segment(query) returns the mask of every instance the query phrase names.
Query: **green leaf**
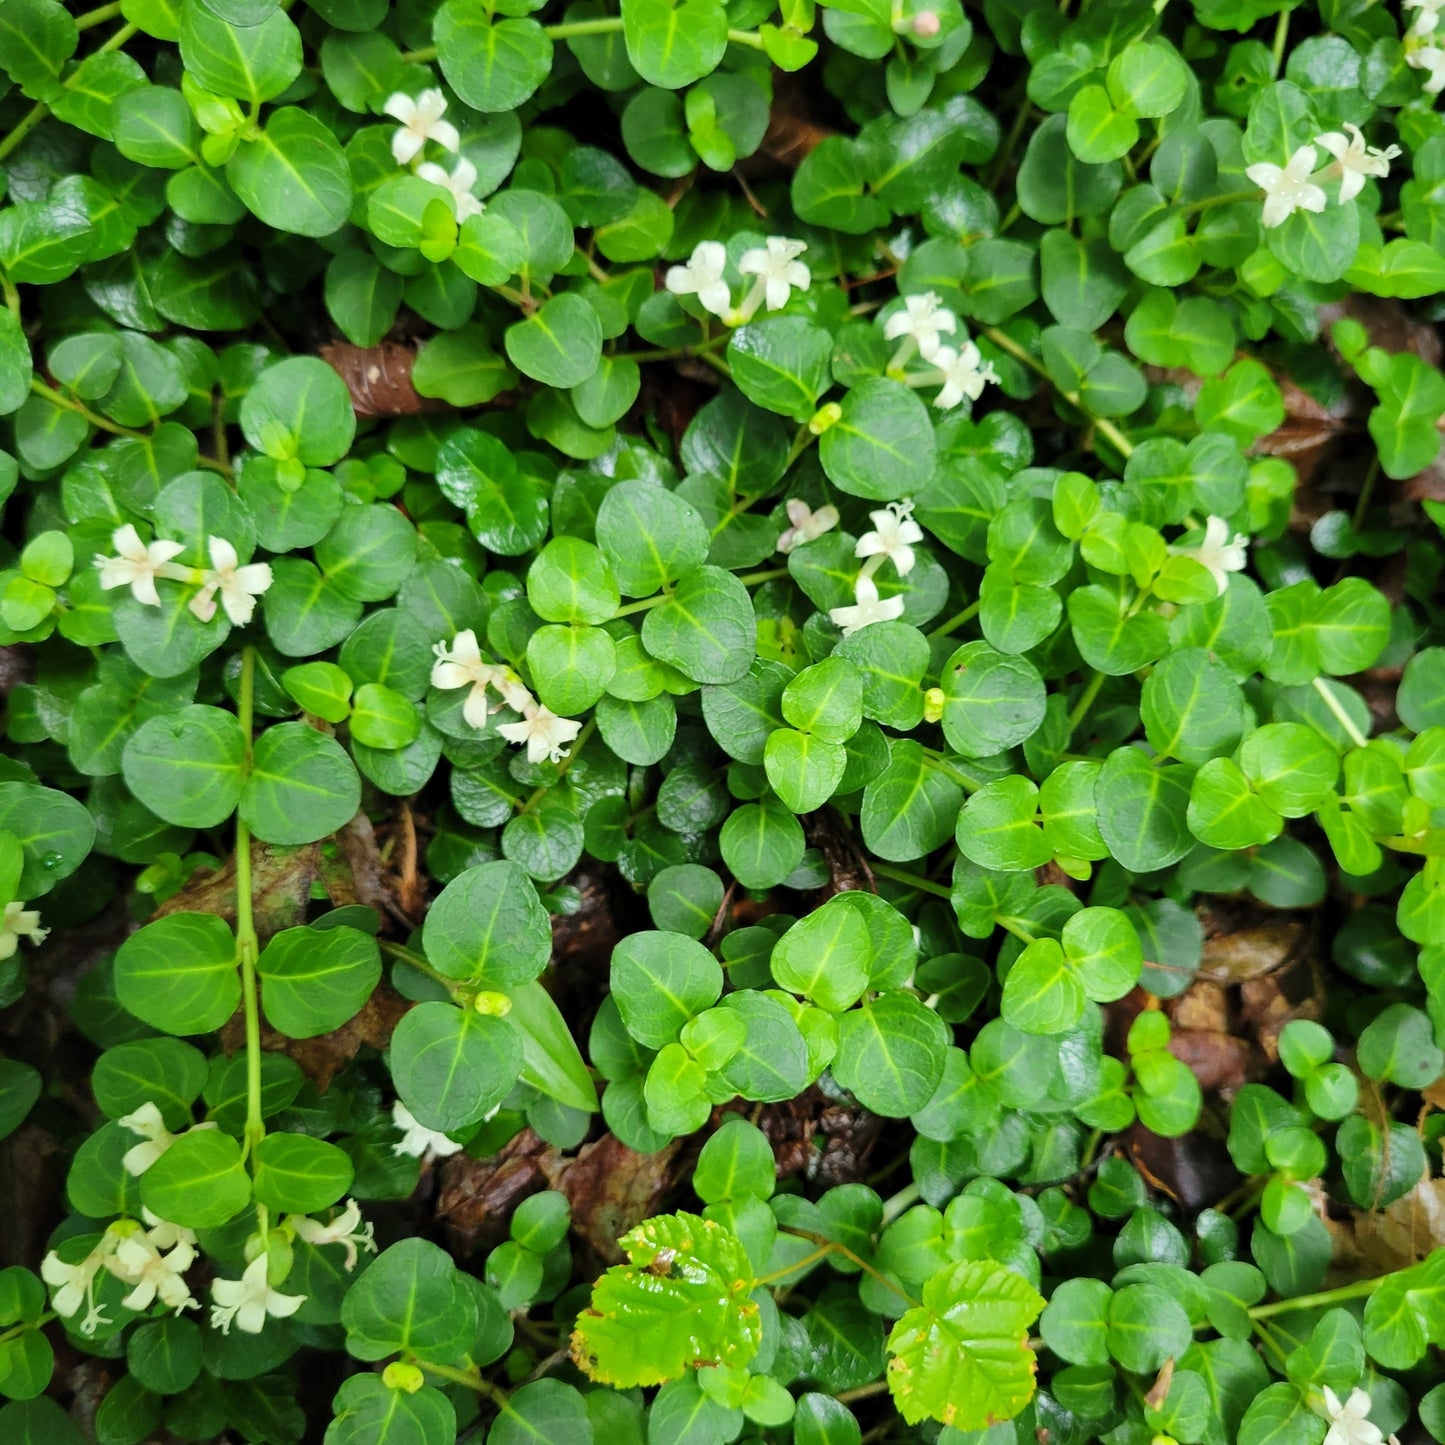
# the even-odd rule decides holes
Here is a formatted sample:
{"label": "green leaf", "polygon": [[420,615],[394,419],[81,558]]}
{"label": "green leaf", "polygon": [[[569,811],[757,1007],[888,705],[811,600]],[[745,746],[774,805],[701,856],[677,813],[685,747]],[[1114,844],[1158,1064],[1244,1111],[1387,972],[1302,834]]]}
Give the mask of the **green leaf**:
{"label": "green leaf", "polygon": [[596,514],[596,540],[624,596],[645,597],[701,565],[709,548],[708,530],[694,507],[673,493],[643,480],[623,480],[608,489]]}
{"label": "green leaf", "polygon": [[945,734],[952,748],[967,757],[991,756],[1030,737],[1043,719],[1045,696],[1043,683],[1033,665],[1025,659],[1004,654],[984,642],[973,642],[958,648],[943,666],[940,677],[945,698],[942,722]]}
{"label": "green leaf", "polygon": [[746,674],[755,654],[756,623],[751,599],[735,575],[718,567],[699,566],[683,574],[663,605],[647,611],[642,628],[642,644],[653,657],[672,666],[699,683],[736,683]]}
{"label": "green leaf", "polygon": [[131,935],[121,946],[115,958],[115,984],[117,997],[124,1008],[153,1027],[175,1034],[197,1034],[219,1029],[240,1004],[241,987],[236,965],[236,943],[229,927],[220,919],[206,914],[180,911],[157,920]]}
{"label": "green leaf", "polygon": [[247,1207],[253,1194],[238,1142],[218,1129],[194,1130],[180,1137],[146,1170],[141,1180],[141,1196],[146,1207],[161,1218],[190,1229],[212,1228],[226,1223]]}
{"label": "green leaf", "polygon": [[1109,754],[1095,786],[1099,828],[1112,856],[1128,869],[1141,872],[1152,871],[1178,861],[1193,844],[1184,818],[1189,804],[1192,770],[1185,766],[1153,763],[1136,748],[1120,748]]}
{"label": "green leaf", "polygon": [[620,1238],[630,1263],[611,1267],[594,1286],[590,1306],[579,1314],[572,1338],[572,1358],[590,1378],[617,1388],[657,1384],[682,1377],[692,1365],[746,1365],[757,1352],[763,1336],[758,1306],[749,1299],[754,1274],[740,1240],[721,1225],[695,1215],[682,1213],[652,1217]]}
{"label": "green leaf", "polygon": [[784,316],[763,319],[733,331],[727,354],[734,382],[746,397],[759,406],[805,423],[815,411],[818,399],[831,383],[830,360],[833,348],[832,336],[803,317]]}
{"label": "green leaf", "polygon": [[444,76],[464,102],[482,112],[509,112],[519,108],[545,81],[552,66],[553,42],[540,25],[530,18],[493,20],[491,14],[473,10],[459,0],[448,0],[435,15],[433,35]]}
{"label": "green leaf", "polygon": [[887,1117],[908,1117],[926,1106],[942,1076],[949,1036],[948,1028],[934,1011],[928,1009],[911,993],[890,990],[841,1015],[839,1022],[839,1047],[831,1068],[838,1083],[853,1092],[864,1106]]}
{"label": "green leaf", "polygon": [[875,501],[897,500],[922,489],[933,475],[936,453],[933,429],[924,404],[913,391],[900,383],[881,377],[869,377],[849,390],[841,403],[841,417],[822,434],[818,456],[829,479],[845,493]]}
{"label": "green leaf", "polygon": [[[416,1237],[393,1244],[372,1260],[348,1290],[341,1305],[341,1322],[347,1331],[346,1344],[350,1354],[361,1360],[380,1360],[399,1351],[409,1351],[425,1358],[457,1358],[475,1342],[479,1321],[478,1297],[460,1275],[450,1256],[431,1242]],[[353,1377],[380,1380],[377,1375]]]}
{"label": "green leaf", "polygon": [[460,1133],[496,1108],[510,1091],[521,1068],[522,1050],[517,1034],[501,1019],[439,1002],[425,1002],[411,1009],[402,1019],[391,1038],[391,1071],[398,1092],[411,1113],[427,1128]]}
{"label": "green leaf", "polygon": [[351,1186],[354,1170],[349,1156],[336,1145],[302,1134],[280,1131],[270,1133],[256,1145],[253,1155],[254,1195],[257,1202],[277,1211],[309,1213],[324,1209],[340,1200]]}
{"label": "green leaf", "polygon": [[122,763],[126,781],[137,799],[166,821],[182,827],[209,828],[219,825],[234,812],[243,792],[246,741],[237,718],[218,708],[197,705],[154,717],[141,724],[126,744]]}
{"label": "green leaf", "polygon": [[553,297],[530,317],[509,327],[503,338],[508,358],[521,373],[551,386],[562,388],[574,387],[585,381],[596,371],[601,354],[602,334],[596,311],[575,292],[564,292]]}
{"label": "green leaf", "polygon": [[265,127],[252,139],[243,141],[225,167],[227,181],[253,214],[276,230],[312,237],[329,236],[345,222],[351,209],[352,187],[346,158],[329,129],[314,117],[293,106],[273,110]]}
{"label": "green leaf", "polygon": [[257,969],[263,983],[263,1005],[269,1022],[289,1038],[309,1038],[340,1028],[361,1010],[381,977],[380,953],[373,937],[357,929],[343,926],[321,930],[302,927],[283,930],[272,937],[258,958]]}
{"label": "green leaf", "polygon": [[281,723],[264,731],[254,745],[251,771],[240,798],[240,813],[257,838],[269,843],[286,844],[309,843],[339,830],[354,816],[360,802],[360,783],[351,760],[335,740],[302,723]]}
{"label": "green leaf", "polygon": [[989,1261],[966,1261],[933,1275],[924,1286],[922,1304],[905,1312],[889,1335],[888,1383],[896,1405],[909,1424],[935,1418],[961,1430],[980,1430],[1018,1415],[1034,1395],[1036,1360],[1027,1343],[1028,1329],[1044,1307],[1044,1301],[1022,1276]]}
{"label": "green leaf", "polygon": [[670,0],[626,0],[621,10],[628,58],[639,75],[650,84],[674,91],[708,75],[717,67],[727,44],[727,14],[718,0],[685,0],[679,5]]}
{"label": "green leaf", "polygon": [[281,9],[273,9],[260,23],[232,24],[205,5],[194,4],[183,7],[179,40],[181,58],[189,78],[204,90],[218,96],[231,97],[255,107],[284,93],[302,70],[302,45],[299,29]]}
{"label": "green leaf", "polygon": [[716,1002],[722,990],[722,970],[707,948],[679,934],[657,931],[631,934],[614,948],[611,963],[611,991],[630,1034],[646,1047],[659,1048],[677,1039],[685,1023]]}
{"label": "green leaf", "polygon": [[774,947],[769,964],[774,978],[781,986],[835,1013],[848,1008],[860,998],[869,981],[872,946],[869,931],[861,915],[838,896],[790,927]]}

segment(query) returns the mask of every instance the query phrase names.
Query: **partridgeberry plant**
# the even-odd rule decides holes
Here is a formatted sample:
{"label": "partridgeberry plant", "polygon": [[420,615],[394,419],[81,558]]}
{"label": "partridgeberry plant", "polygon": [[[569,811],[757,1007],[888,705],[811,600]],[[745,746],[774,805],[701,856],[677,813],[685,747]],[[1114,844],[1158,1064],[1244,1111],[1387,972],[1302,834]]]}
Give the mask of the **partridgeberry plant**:
{"label": "partridgeberry plant", "polygon": [[1441,610],[1445,389],[1445,2],[1433,0],[279,0],[0,0],[0,696],[0,1179],[0,1433],[17,1442],[570,1445],[1381,1445],[1445,1439],[1445,613]]}

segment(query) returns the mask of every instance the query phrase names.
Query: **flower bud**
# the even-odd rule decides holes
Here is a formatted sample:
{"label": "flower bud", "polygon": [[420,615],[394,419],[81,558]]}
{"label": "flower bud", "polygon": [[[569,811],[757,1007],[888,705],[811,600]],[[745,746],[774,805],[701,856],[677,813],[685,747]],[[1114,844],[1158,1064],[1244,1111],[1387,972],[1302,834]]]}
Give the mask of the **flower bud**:
{"label": "flower bud", "polygon": [[808,422],[808,431],[815,436],[820,436],[836,424],[842,418],[842,408],[837,402],[830,402],[821,407]]}
{"label": "flower bud", "polygon": [[941,28],[941,22],[936,12],[929,10],[923,10],[913,17],[912,24],[912,30],[915,37],[919,39],[933,39],[939,35]]}
{"label": "flower bud", "polygon": [[934,687],[926,690],[924,696],[924,720],[930,723],[938,723],[942,717],[945,703],[945,694],[941,688]]}
{"label": "flower bud", "polygon": [[506,994],[494,991],[478,991],[472,1001],[472,1008],[479,1014],[486,1016],[504,1017],[511,1011],[512,1001]]}
{"label": "flower bud", "polygon": [[388,1388],[414,1395],[425,1383],[423,1372],[415,1365],[399,1361],[394,1361],[386,1366],[382,1374],[382,1382]]}

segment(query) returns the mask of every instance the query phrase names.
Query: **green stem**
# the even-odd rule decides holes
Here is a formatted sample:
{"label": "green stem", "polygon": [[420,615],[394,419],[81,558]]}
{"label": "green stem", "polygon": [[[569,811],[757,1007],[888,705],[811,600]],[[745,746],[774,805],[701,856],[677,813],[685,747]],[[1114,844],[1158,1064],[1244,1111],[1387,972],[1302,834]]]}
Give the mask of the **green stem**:
{"label": "green stem", "polygon": [[882,1210],[882,1225],[886,1226],[901,1215],[922,1197],[918,1183],[911,1183],[885,1201]]}
{"label": "green stem", "polygon": [[1194,202],[1177,205],[1173,208],[1177,214],[1187,216],[1218,207],[1246,201],[1258,201],[1262,195],[1258,187],[1252,189],[1221,194]]}
{"label": "green stem", "polygon": [[732,339],[732,331],[727,331],[708,339],[678,347],[652,349],[637,351],[613,353],[612,360],[630,360],[641,363],[695,356],[724,347]]}
{"label": "green stem", "polygon": [[454,1367],[437,1364],[414,1357],[411,1362],[424,1371],[488,1396],[504,1408],[508,1398],[504,1392],[484,1379],[475,1371],[471,1372]]}
{"label": "green stem", "polygon": [[1380,464],[1378,453],[1372,460],[1359,494],[1352,518],[1352,529],[1358,532],[1364,521],[1380,471]]}
{"label": "green stem", "polygon": [[[241,974],[247,1058],[247,1110],[244,1137],[245,1152],[250,1153],[265,1136],[262,1106],[261,1047],[256,963],[259,951],[254,921],[251,867],[251,833],[243,817],[237,814],[235,851],[237,955]],[[249,775],[252,759],[252,733],[254,714],[255,648],[248,646],[243,649],[238,702],[238,711],[245,744],[244,772]]]}
{"label": "green stem", "polygon": [[756,31],[729,29],[727,33],[727,38],[730,43],[739,44],[760,51],[764,51],[764,45],[760,34]]}
{"label": "green stem", "polygon": [[1032,932],[1018,924],[1013,922],[1007,917],[999,915],[996,920],[998,924],[1014,937],[1026,945],[1036,942],[1038,938]]}
{"label": "green stem", "polygon": [[[1078,392],[1064,390],[1055,386],[1060,397],[1081,412],[1095,431],[1109,440],[1126,459],[1132,454],[1135,445],[1113,422],[1093,415],[1084,404]],[[1053,380],[1046,366],[1023,346],[997,327],[984,327],[981,332],[1001,349],[1018,360],[1053,385]]]}
{"label": "green stem", "polygon": [[1388,1276],[1382,1276],[1330,1290],[1256,1306],[1249,1309],[1248,1314],[1251,1320],[1260,1320],[1300,1310],[1327,1307],[1344,1301],[1369,1296]]}
{"label": "green stem", "polygon": [[1286,9],[1279,14],[1272,46],[1272,76],[1277,77],[1282,66],[1286,47],[1290,20],[1290,10]]}
{"label": "green stem", "polygon": [[41,102],[35,105],[13,128],[0,144],[0,160],[4,159],[24,140],[27,135],[49,115],[49,106]]}
{"label": "green stem", "polygon": [[768,1285],[779,1279],[805,1269],[830,1254],[832,1250],[827,1246],[821,1246],[812,1253],[799,1260],[771,1272],[754,1280],[754,1288]]}
{"label": "green stem", "polygon": [[[662,592],[655,596],[619,606],[613,615],[614,619],[623,617],[649,610],[671,600],[672,592]],[[737,578],[743,585],[751,587],[790,576],[787,568],[773,568],[742,575]]]}
{"label": "green stem", "polygon": [[1359,730],[1322,678],[1316,677],[1311,684],[1356,747],[1363,747],[1367,745],[1368,740]]}
{"label": "green stem", "polygon": [[36,379],[32,379],[30,388],[33,393],[46,399],[58,406],[76,412],[97,428],[116,435],[136,439],[147,439],[148,433],[122,426],[92,411],[79,400],[72,398]]}
{"label": "green stem", "polygon": [[1095,671],[1092,677],[1070,713],[1069,720],[1070,736],[1077,729],[1092,706],[1102,688],[1107,676],[1103,672]]}
{"label": "green stem", "polygon": [[0,1346],[30,1330],[38,1330],[58,1317],[54,1311],[47,1311],[32,1321],[23,1322],[0,1332]]}
{"label": "green stem", "polygon": [[447,978],[434,969],[424,957],[405,946],[383,939],[378,939],[377,943],[381,952],[395,959],[406,963],[416,970],[439,984],[455,995],[459,986],[456,980]]}
{"label": "green stem", "polygon": [[977,615],[981,607],[981,602],[976,601],[926,634],[929,639],[948,635]]}
{"label": "green stem", "polygon": [[77,30],[84,30],[112,19],[120,17],[122,13],[122,5],[116,0],[116,3],[110,3],[76,17],[73,23]]}
{"label": "green stem", "polygon": [[0,286],[3,290],[4,303],[11,313],[19,320],[21,316],[21,303],[18,289],[4,274],[0,272]]}
{"label": "green stem", "polygon": [[951,899],[951,889],[921,876],[875,861],[870,862],[871,871],[876,875],[940,898]]}
{"label": "green stem", "polygon": [[846,1246],[813,1232],[786,1226],[780,1226],[781,1232],[808,1239],[827,1252],[837,1253],[848,1260],[864,1272],[907,1302],[910,1307],[918,1307],[919,1302],[906,1292],[898,1283],[881,1272],[875,1266]]}

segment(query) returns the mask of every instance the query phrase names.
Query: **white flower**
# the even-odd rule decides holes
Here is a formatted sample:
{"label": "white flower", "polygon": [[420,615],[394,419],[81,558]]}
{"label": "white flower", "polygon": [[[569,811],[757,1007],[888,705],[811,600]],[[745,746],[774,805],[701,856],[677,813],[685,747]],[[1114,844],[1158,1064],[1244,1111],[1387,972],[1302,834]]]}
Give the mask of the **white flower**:
{"label": "white flower", "polygon": [[416,167],[415,173],[419,178],[444,188],[453,198],[456,221],[461,224],[471,217],[482,214],[485,205],[472,193],[478,174],[475,166],[466,158],[458,158],[450,174],[440,165],[428,162]]}
{"label": "white flower", "polygon": [[[116,1121],[120,1126],[142,1137],[144,1141],[128,1150],[122,1160],[123,1166],[132,1176],[139,1177],[167,1151],[180,1136],[170,1133],[165,1127],[162,1115],[154,1102],[147,1102],[128,1115],[119,1117]],[[216,1122],[204,1122],[182,1132],[195,1132],[217,1128]],[[180,1230],[179,1226],[170,1225],[154,1216],[147,1214],[158,1226],[170,1231]],[[159,1247],[166,1247],[163,1243],[155,1241]]]}
{"label": "white flower", "polygon": [[392,141],[392,153],[398,165],[407,165],[420,153],[429,139],[454,152],[459,149],[460,139],[458,132],[452,124],[441,119],[447,108],[446,98],[440,89],[427,89],[414,98],[399,92],[390,96],[383,107],[384,113],[401,122],[402,128],[395,132]]}
{"label": "white flower", "polygon": [[160,598],[156,588],[156,579],[187,580],[191,570],[173,565],[171,560],[186,549],[181,542],[158,540],[147,545],[142,542],[134,526],[127,523],[113,532],[112,543],[119,555],[112,557],[95,557],[95,565],[100,571],[100,586],[106,590],[129,585],[135,599],[145,605],[160,606]]}
{"label": "white flower", "polygon": [[150,1227],[147,1231],[147,1237],[158,1250],[168,1249],[180,1244],[184,1244],[193,1248],[197,1243],[197,1236],[193,1230],[162,1219],[147,1208],[142,1206],[142,1217]]}
{"label": "white flower", "polygon": [[167,1151],[178,1137],[167,1130],[157,1104],[147,1101],[133,1112],[116,1120],[118,1125],[142,1137],[143,1141],[126,1152],[122,1160],[123,1167],[132,1176],[139,1177]]}
{"label": "white flower", "polygon": [[1402,5],[1405,10],[1414,9],[1419,11],[1411,24],[1407,33],[1412,36],[1422,37],[1432,34],[1440,24],[1442,9],[1445,9],[1445,0],[1402,0]]}
{"label": "white flower", "polygon": [[865,533],[856,543],[854,556],[858,558],[878,557],[892,560],[899,576],[905,576],[912,570],[916,557],[910,544],[923,542],[924,534],[918,524],[912,520],[913,503],[909,500],[887,504],[886,508],[869,513],[875,530]]}
{"label": "white flower", "polygon": [[777,551],[788,554],[798,546],[815,539],[838,525],[839,513],[835,506],[825,505],[814,511],[802,499],[794,498],[787,501],[786,510],[791,525],[779,536]]}
{"label": "white flower", "polygon": [[855,582],[855,605],[831,609],[829,617],[842,631],[845,637],[875,622],[895,620],[903,614],[904,600],[898,595],[881,601],[876,584],[869,575],[860,575]]}
{"label": "white flower", "polygon": [[114,1253],[122,1236],[121,1227],[111,1224],[84,1259],[74,1264],[65,1263],[53,1249],[42,1260],[40,1271],[42,1279],[52,1288],[52,1306],[57,1314],[67,1319],[78,1313],[83,1305],[87,1307],[86,1315],[77,1328],[83,1334],[92,1336],[99,1325],[111,1323],[94,1299],[94,1283],[97,1275]]}
{"label": "white flower", "polygon": [[665,289],[675,295],[696,295],[704,310],[721,318],[728,314],[731,304],[731,290],[724,276],[727,258],[725,246],[715,241],[702,241],[695,247],[687,264],[670,266],[665,278]]}
{"label": "white flower", "polygon": [[567,745],[577,737],[582,727],[581,722],[560,717],[544,706],[533,703],[524,709],[523,719],[515,723],[498,725],[497,732],[508,741],[517,744],[526,743],[528,761],[535,764],[547,759],[555,763],[563,760],[567,755]]}
{"label": "white flower", "polygon": [[807,291],[811,278],[808,267],[796,259],[807,248],[804,242],[776,236],[766,238],[765,246],[748,250],[740,257],[739,270],[742,274],[759,277],[752,294],[742,308],[748,318],[757,311],[757,292],[761,292],[769,310],[777,310],[786,305],[792,289]]}
{"label": "white flower", "polygon": [[980,397],[985,385],[990,382],[997,383],[998,378],[991,363],[983,361],[978,347],[971,341],[965,341],[957,350],[947,347],[940,347],[933,357],[942,386],[934,402],[936,408],[948,410],[960,404],[965,396],[975,401]]}
{"label": "white flower", "polygon": [[[504,704],[520,712],[534,701],[515,672],[503,664],[490,663],[483,658],[474,630],[468,629],[456,635],[450,646],[443,642],[434,643],[433,652],[436,658],[431,675],[431,685],[448,691],[468,686],[471,690],[463,706],[463,717],[471,727],[483,729],[490,713],[499,710]],[[501,700],[489,706],[487,696],[488,688],[497,692]]]}
{"label": "white flower", "polygon": [[199,1308],[199,1302],[193,1298],[182,1276],[197,1256],[194,1244],[180,1241],[163,1254],[146,1234],[137,1230],[126,1235],[106,1264],[108,1269],[125,1283],[134,1286],[121,1302],[126,1308],[138,1311],[147,1309],[157,1299],[177,1313],[186,1308]]}
{"label": "white flower", "polygon": [[1213,575],[1219,596],[1223,596],[1227,590],[1229,573],[1242,570],[1247,564],[1248,538],[1241,534],[1235,534],[1231,541],[1227,521],[1216,516],[1210,516],[1207,520],[1203,538],[1197,547],[1170,545],[1167,549],[1171,555],[1188,557],[1204,566]]}
{"label": "white flower", "polygon": [[375,1253],[374,1225],[367,1221],[362,1229],[357,1227],[362,1224],[360,1208],[355,1199],[348,1199],[343,1212],[326,1225],[305,1215],[291,1215],[287,1221],[299,1238],[313,1246],[340,1244],[345,1248],[344,1268],[349,1272],[357,1263],[358,1248]]}
{"label": "white flower", "polygon": [[3,914],[0,918],[0,962],[16,954],[20,937],[27,937],[37,946],[45,941],[51,930],[39,926],[40,916],[39,910],[27,909],[22,901],[13,901],[5,905]]}
{"label": "white flower", "polygon": [[1341,203],[1350,201],[1361,192],[1366,177],[1388,177],[1390,161],[1402,154],[1400,147],[1395,145],[1382,149],[1366,146],[1360,127],[1345,121],[1343,131],[1353,133],[1329,132],[1318,135],[1315,142],[1336,158],[1336,167],[1341,177],[1339,199]]}
{"label": "white flower", "polygon": [[1428,45],[1407,50],[1405,56],[1406,63],[1413,68],[1427,70],[1429,73],[1422,87],[1423,91],[1428,94],[1437,94],[1445,89],[1445,48],[1433,45]]}
{"label": "white flower", "polygon": [[1382,1445],[1384,1434],[1380,1428],[1370,1423],[1367,1417],[1372,1403],[1370,1395],[1362,1388],[1354,1389],[1344,1404],[1330,1387],[1324,1386],[1322,1403],[1314,1403],[1315,1412],[1330,1422],[1330,1427],[1321,1445]]}
{"label": "white flower", "polygon": [[1264,228],[1277,227],[1296,211],[1301,209],[1316,213],[1323,211],[1327,203],[1326,192],[1312,180],[1318,155],[1313,145],[1305,144],[1292,154],[1284,167],[1262,162],[1246,167],[1246,177],[1266,192],[1261,218]]}
{"label": "white flower", "polygon": [[[906,338],[915,343],[918,354],[925,360],[932,360],[942,344],[941,333],[954,333],[958,320],[951,311],[943,307],[936,293],[931,291],[918,295],[906,296],[904,309],[893,314],[885,324],[884,335],[887,340]],[[896,357],[894,365],[902,363]]]}
{"label": "white flower", "polygon": [[202,588],[189,604],[189,608],[202,622],[209,622],[216,613],[216,596],[219,591],[222,606],[231,622],[237,626],[247,625],[254,614],[256,597],[261,595],[272,585],[273,573],[269,564],[263,562],[239,566],[239,558],[234,546],[223,538],[213,536],[208,539],[208,551],[213,566],[202,573]]}
{"label": "white flower", "polygon": [[405,1136],[392,1148],[395,1155],[408,1155],[419,1158],[434,1157],[448,1157],[460,1151],[463,1146],[441,1132],[432,1130],[420,1124],[399,1099],[393,1106],[392,1113],[393,1125]]}
{"label": "white flower", "polygon": [[285,1318],[295,1314],[307,1297],[303,1295],[285,1295],[272,1288],[268,1282],[269,1255],[264,1251],[247,1267],[239,1281],[217,1279],[212,1284],[213,1303],[210,1319],[211,1325],[228,1335],[232,1322],[244,1333],[261,1334],[267,1316]]}

